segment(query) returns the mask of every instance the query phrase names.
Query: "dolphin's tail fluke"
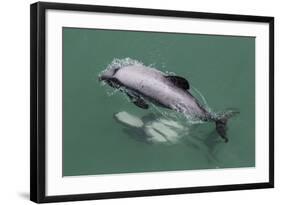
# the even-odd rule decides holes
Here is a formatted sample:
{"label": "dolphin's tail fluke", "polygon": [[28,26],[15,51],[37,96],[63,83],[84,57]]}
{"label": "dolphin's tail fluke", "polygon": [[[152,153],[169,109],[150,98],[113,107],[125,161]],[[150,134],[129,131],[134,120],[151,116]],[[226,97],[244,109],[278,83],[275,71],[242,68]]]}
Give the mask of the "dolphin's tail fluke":
{"label": "dolphin's tail fluke", "polygon": [[227,128],[227,123],[228,119],[239,113],[239,111],[235,110],[229,110],[221,114],[219,114],[215,121],[216,125],[216,130],[219,135],[223,138],[225,142],[228,142],[227,133],[226,134]]}

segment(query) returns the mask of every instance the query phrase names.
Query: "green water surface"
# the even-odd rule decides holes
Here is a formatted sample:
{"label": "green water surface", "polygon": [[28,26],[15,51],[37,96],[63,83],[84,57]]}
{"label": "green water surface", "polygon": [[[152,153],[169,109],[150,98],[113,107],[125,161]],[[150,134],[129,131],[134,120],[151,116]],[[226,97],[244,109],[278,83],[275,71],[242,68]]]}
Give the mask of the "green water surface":
{"label": "green water surface", "polygon": [[[63,28],[63,176],[69,176],[142,172],[229,168],[251,167],[255,166],[255,38],[251,37],[186,34],[146,32],[120,31],[71,28]],[[201,124],[192,128],[178,143],[171,144],[159,143],[149,143],[139,130],[129,128],[117,122],[113,115],[118,112],[123,111],[142,117],[156,112],[154,108],[144,110],[137,107],[124,98],[120,92],[111,96],[107,94],[111,88],[102,85],[97,81],[98,75],[115,58],[123,59],[128,57],[134,59],[163,71],[173,72],[188,79],[191,86],[199,90],[214,111],[223,111],[229,108],[236,108],[241,113],[229,120],[227,134],[229,139],[229,143],[224,143],[215,131],[215,126],[211,123]]]}

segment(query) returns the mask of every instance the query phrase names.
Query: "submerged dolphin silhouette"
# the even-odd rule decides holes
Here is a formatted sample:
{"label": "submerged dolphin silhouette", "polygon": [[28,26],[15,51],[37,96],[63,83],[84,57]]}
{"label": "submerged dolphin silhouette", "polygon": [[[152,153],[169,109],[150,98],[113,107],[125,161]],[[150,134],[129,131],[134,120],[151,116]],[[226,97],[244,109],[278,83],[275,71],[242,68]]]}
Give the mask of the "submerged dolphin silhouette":
{"label": "submerged dolphin silhouette", "polygon": [[168,75],[156,69],[142,65],[129,65],[127,66],[110,68],[103,71],[99,77],[99,81],[103,81],[114,88],[123,88],[122,91],[126,93],[135,105],[143,109],[149,109],[148,101],[156,105],[171,109],[181,113],[194,119],[197,119],[203,121],[215,121],[217,133],[227,142],[228,140],[226,136],[226,124],[228,119],[237,112],[229,112],[219,117],[207,111],[189,91],[189,84],[187,80],[182,77],[170,75]]}

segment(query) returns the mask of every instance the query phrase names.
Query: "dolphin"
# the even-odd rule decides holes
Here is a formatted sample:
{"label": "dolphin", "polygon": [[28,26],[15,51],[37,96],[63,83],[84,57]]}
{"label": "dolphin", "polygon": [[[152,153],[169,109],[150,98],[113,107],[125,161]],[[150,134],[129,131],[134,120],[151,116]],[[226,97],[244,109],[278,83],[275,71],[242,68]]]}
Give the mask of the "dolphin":
{"label": "dolphin", "polygon": [[227,142],[226,129],[227,120],[237,112],[227,112],[220,116],[213,114],[206,109],[201,104],[189,91],[190,87],[189,83],[184,77],[173,75],[169,75],[158,70],[157,69],[138,64],[138,65],[117,66],[104,70],[99,76],[99,80],[104,82],[115,89],[119,89],[124,92],[135,105],[143,109],[149,109],[149,102],[162,107],[170,109],[183,114],[193,119],[203,121],[215,122],[218,134]]}

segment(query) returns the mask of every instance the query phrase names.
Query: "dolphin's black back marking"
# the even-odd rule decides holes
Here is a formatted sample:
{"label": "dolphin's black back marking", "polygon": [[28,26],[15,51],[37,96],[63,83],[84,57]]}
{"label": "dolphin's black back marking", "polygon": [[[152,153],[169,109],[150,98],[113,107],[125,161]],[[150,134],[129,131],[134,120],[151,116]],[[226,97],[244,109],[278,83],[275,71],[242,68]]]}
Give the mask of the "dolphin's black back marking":
{"label": "dolphin's black back marking", "polygon": [[169,80],[171,82],[176,86],[185,90],[188,90],[190,88],[189,83],[185,78],[178,76],[165,76],[165,78]]}

